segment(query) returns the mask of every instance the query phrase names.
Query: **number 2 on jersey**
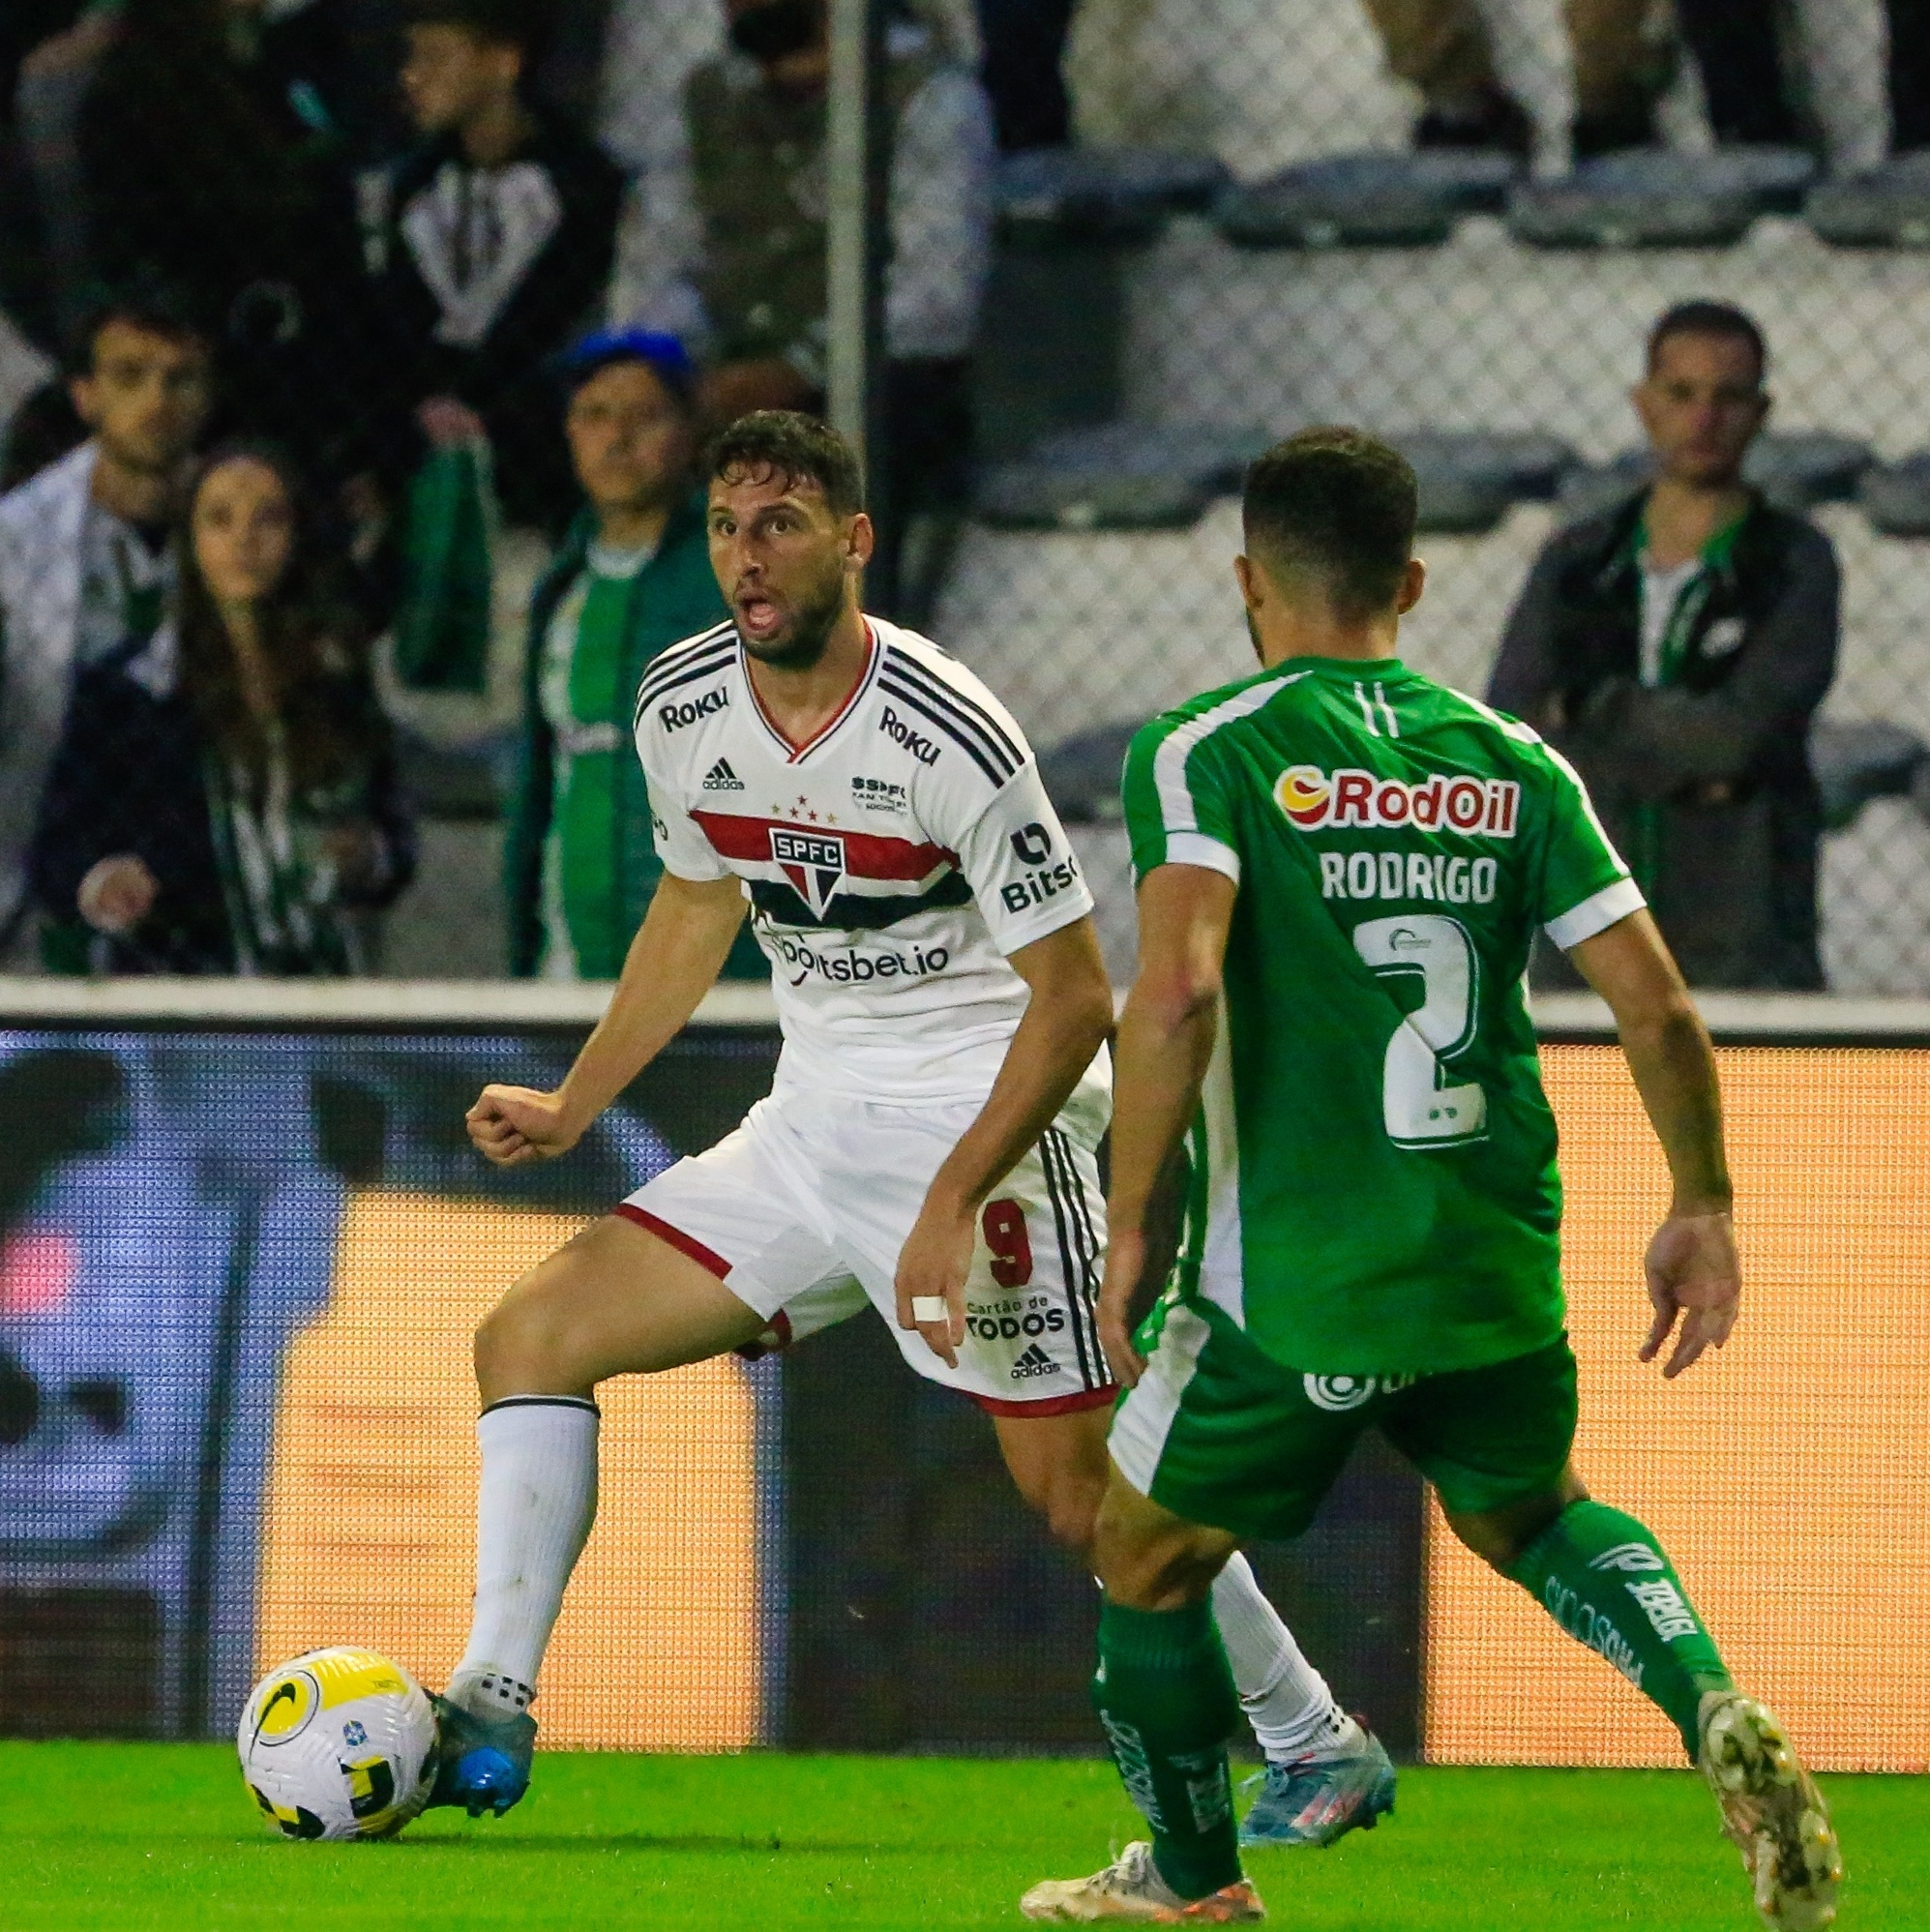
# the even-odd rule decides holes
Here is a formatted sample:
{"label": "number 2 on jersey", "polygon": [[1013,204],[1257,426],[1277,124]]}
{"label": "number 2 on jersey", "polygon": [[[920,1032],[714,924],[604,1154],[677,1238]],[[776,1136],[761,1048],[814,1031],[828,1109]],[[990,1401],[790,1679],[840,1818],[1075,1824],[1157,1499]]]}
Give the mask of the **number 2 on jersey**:
{"label": "number 2 on jersey", "polygon": [[1353,944],[1365,964],[1380,978],[1419,974],[1423,994],[1421,1004],[1396,1025],[1384,1057],[1382,1096],[1384,1129],[1398,1146],[1427,1147],[1480,1138],[1486,1133],[1486,1095],[1477,1084],[1444,1085],[1442,1061],[1468,1047],[1475,1032],[1479,964],[1466,929],[1457,921],[1441,915],[1421,914],[1369,920],[1353,928]]}

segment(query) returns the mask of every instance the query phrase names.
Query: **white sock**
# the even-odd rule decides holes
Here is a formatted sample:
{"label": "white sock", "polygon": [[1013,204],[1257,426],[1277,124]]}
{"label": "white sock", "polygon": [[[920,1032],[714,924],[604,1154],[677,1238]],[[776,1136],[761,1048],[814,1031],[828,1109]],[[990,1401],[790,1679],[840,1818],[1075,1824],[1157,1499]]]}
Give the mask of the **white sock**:
{"label": "white sock", "polygon": [[569,1578],[592,1528],[596,1507],[599,1410],[579,1398],[519,1396],[491,1405],[477,1421],[482,1466],[478,1511],[477,1577],[468,1645],[445,1694],[479,1716],[526,1709]]}
{"label": "white sock", "polygon": [[1235,1552],[1217,1577],[1212,1590],[1212,1606],[1245,1712],[1267,1760],[1277,1762],[1336,1754],[1354,1741],[1358,1727],[1338,1707],[1324,1679],[1308,1663],[1288,1627],[1261,1590],[1245,1557]]}

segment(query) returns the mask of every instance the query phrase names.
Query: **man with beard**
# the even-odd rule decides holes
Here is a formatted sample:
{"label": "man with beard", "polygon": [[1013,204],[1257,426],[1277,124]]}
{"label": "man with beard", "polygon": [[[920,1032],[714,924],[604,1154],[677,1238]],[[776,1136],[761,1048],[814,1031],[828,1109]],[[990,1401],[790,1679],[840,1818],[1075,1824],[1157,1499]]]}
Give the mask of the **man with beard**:
{"label": "man with beard", "polygon": [[86,441],[0,500],[0,953],[15,970],[32,966],[33,941],[22,930],[26,854],[63,729],[74,674],[154,632],[173,577],[169,538],[186,464],[206,421],[213,396],[209,342],[186,306],[171,290],[145,284],[104,303],[78,336],[79,356],[68,386],[74,407],[91,432]]}
{"label": "man with beard", "polygon": [[[527,1788],[538,1665],[595,1511],[599,1382],[800,1338],[872,1303],[891,1322],[909,1366],[987,1410],[1019,1491],[1082,1557],[1091,1544],[1114,1387],[1095,1327],[1101,1215],[1095,1150],[1109,1119],[1112,998],[1090,920],[1091,900],[1018,726],[980,681],[924,638],[863,614],[858,590],[874,541],[852,452],[820,423],[792,412],[759,412],[735,423],[712,453],[707,516],[711,559],[732,618],[656,658],[640,688],[635,723],[665,870],[606,1016],[555,1091],[490,1085],[467,1116],[474,1144],[501,1167],[561,1156],[682,1027],[716,978],[746,915],[773,966],[784,1047],[773,1092],[719,1145],[668,1169],[514,1286],[476,1337],[483,1468],[473,1629],[439,1711],[443,1764],[432,1801],[501,1813]],[[1277,1843],[1326,1843],[1390,1806],[1394,1773],[1378,1742],[1341,1712],[1238,1559],[1212,1592],[1235,1676],[1271,1767],[1251,1828]]]}

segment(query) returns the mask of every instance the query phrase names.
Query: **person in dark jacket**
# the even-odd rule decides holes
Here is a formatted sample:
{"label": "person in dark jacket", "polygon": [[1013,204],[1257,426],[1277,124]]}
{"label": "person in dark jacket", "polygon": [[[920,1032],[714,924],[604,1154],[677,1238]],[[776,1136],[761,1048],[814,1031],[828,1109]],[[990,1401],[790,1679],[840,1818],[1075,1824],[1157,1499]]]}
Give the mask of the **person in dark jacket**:
{"label": "person in dark jacket", "polygon": [[525,79],[540,47],[539,9],[527,0],[409,0],[401,89],[425,143],[399,162],[385,181],[369,238],[378,333],[388,351],[392,401],[385,427],[385,469],[393,481],[415,466],[409,419],[434,448],[451,448],[487,439],[492,451],[495,487],[510,521],[550,528],[566,521],[574,496],[547,373],[548,363],[600,315],[610,272],[623,180],[615,164],[586,138],[526,98]]}
{"label": "person in dark jacket", "polygon": [[[1654,454],[1657,481],[1610,512],[1557,534],[1539,556],[1509,621],[1491,684],[1491,701],[1537,728],[1576,762],[1691,984],[1717,989],[1822,990],[1816,896],[1821,806],[1807,755],[1811,720],[1833,681],[1838,642],[1839,569],[1829,539],[1804,519],[1776,510],[1741,481],[1742,460],[1768,414],[1764,338],[1743,312],[1700,301],[1665,312],[1650,334],[1647,373],[1634,398]],[[1542,961],[1537,974],[1557,984],[1554,963]]]}
{"label": "person in dark jacket", "polygon": [[193,481],[180,542],[175,608],[159,629],[80,673],[29,859],[32,887],[45,912],[48,966],[73,971],[337,975],[369,969],[367,915],[389,903],[413,875],[414,827],[397,779],[392,738],[369,675],[367,642],[349,603],[332,592],[320,558],[304,539],[296,483],[282,458],[263,445],[228,444],[210,456]]}
{"label": "person in dark jacket", "polygon": [[[645,668],[665,647],[727,620],[709,558],[702,496],[694,484],[697,372],[677,338],[645,332],[609,332],[586,338],[568,358],[566,433],[585,504],[533,598],[528,634],[523,736],[505,848],[512,974],[565,979],[614,979],[661,875],[644,781],[633,745],[633,709]],[[747,930],[733,951],[728,971],[760,976],[769,970]]]}
{"label": "person in dark jacket", "polygon": [[81,105],[77,135],[91,275],[101,287],[124,288],[151,280],[181,290],[216,342],[229,427],[292,445],[312,470],[345,463],[364,366],[355,321],[361,266],[347,148],[313,74],[327,75],[321,23],[265,21],[263,0],[127,0]]}

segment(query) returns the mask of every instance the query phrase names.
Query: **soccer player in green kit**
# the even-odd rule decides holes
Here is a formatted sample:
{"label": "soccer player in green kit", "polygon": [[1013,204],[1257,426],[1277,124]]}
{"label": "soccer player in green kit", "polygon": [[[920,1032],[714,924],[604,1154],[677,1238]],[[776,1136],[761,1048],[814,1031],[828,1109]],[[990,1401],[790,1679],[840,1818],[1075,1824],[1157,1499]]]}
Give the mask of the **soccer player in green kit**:
{"label": "soccer player in green kit", "polygon": [[[1351,431],[1320,430],[1276,446],[1249,474],[1238,577],[1262,670],[1154,721],[1128,754],[1124,798],[1140,889],[1141,969],[1120,1025],[1102,1339],[1122,1384],[1095,1556],[1106,1590],[1094,1698],[1120,1774],[1152,1833],[1093,1877],[1037,1885],[1022,1903],[1029,1918],[1077,1922],[1244,1923],[1263,1914],[1239,1866],[1224,1743],[1240,1715],[1206,1596],[1215,1572],[1243,1541],[1301,1533],[1363,1429],[1376,1426],[1432,1480],[1455,1533],[1664,1709],[1711,1785],[1770,1927],[1828,1926],[1842,1864],[1824,1802],[1772,1712],[1737,1690],[1664,1552],[1641,1522],[1589,1497],[1570,1464],[1577,1375],[1562,1324],[1556,1140],[1521,984],[1534,929],[1545,928],[1607,1000],[1674,1181],[1674,1202],[1646,1257],[1654,1318],[1641,1354],[1677,1376],[1730,1334],[1740,1292],[1713,1054],[1673,962],[1574,772],[1530,729],[1402,667],[1395,655],[1399,619],[1420,597],[1413,472],[1394,450]],[[1135,1337],[1124,1315],[1145,1264],[1148,1204],[1183,1141],[1189,1176],[1186,1235],[1165,1295]]]}

